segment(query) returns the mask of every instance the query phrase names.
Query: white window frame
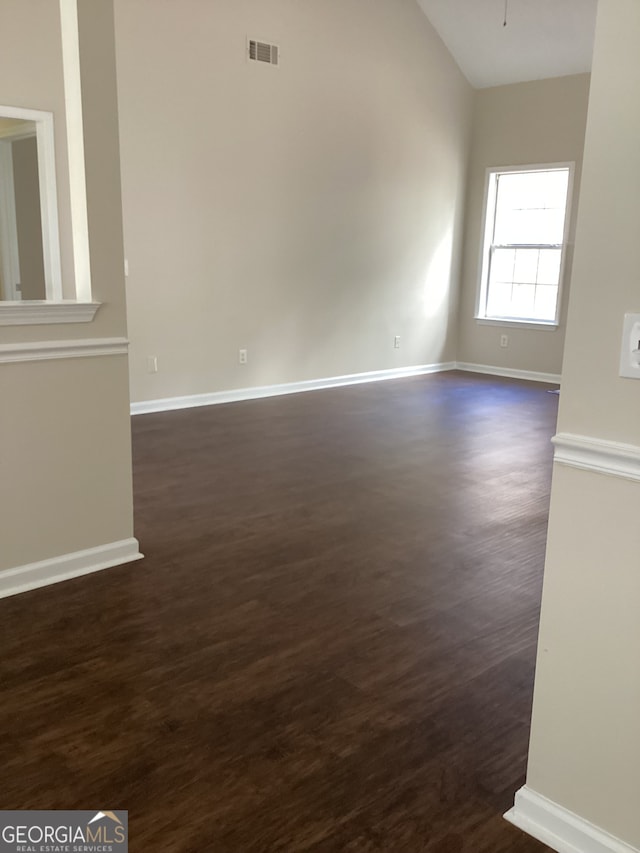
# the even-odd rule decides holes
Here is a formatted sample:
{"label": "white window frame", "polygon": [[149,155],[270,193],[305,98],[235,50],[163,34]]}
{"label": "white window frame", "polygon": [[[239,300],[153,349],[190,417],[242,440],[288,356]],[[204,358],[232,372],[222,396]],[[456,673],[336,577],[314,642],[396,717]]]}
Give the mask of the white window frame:
{"label": "white window frame", "polygon": [[[486,168],[483,201],[482,232],[480,256],[478,267],[479,271],[475,317],[477,324],[555,330],[559,325],[568,241],[570,229],[575,167],[575,161],[562,162],[518,165],[513,166],[491,167]],[[493,229],[488,227],[491,223],[495,223],[495,212],[497,188],[497,176],[501,174],[550,171],[558,169],[568,169],[568,180],[563,239],[561,246],[561,255],[556,312],[553,320],[495,317],[486,314],[486,310],[490,261],[490,251],[492,243]],[[549,243],[542,246],[530,244],[532,248],[546,248]]]}

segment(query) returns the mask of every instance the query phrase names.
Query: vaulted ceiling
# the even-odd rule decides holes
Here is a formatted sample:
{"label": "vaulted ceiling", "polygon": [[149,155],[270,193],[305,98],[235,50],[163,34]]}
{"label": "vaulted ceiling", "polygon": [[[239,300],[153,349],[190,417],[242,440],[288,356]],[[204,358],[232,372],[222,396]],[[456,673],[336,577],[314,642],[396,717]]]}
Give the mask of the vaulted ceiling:
{"label": "vaulted ceiling", "polygon": [[419,4],[446,45],[470,83],[479,88],[590,71],[597,0],[506,0],[507,25],[503,26],[505,15],[505,0],[418,0]]}

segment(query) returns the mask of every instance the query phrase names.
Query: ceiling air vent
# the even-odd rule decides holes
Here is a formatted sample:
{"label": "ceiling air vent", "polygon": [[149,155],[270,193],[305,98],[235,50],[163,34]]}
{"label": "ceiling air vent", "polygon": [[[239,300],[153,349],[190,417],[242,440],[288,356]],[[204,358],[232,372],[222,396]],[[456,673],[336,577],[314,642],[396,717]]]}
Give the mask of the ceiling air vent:
{"label": "ceiling air vent", "polygon": [[249,40],[249,58],[254,61],[267,63],[273,65],[278,65],[278,57],[279,51],[278,46],[264,42],[253,40]]}

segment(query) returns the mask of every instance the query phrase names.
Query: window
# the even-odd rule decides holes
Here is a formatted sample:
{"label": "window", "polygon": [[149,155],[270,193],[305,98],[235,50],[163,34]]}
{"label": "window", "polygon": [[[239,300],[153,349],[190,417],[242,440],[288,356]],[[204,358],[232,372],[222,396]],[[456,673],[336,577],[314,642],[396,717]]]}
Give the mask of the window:
{"label": "window", "polygon": [[568,219],[568,203],[572,174],[572,164],[491,170],[488,174],[481,280],[477,318],[500,322],[515,322],[554,325],[558,323],[559,301]]}

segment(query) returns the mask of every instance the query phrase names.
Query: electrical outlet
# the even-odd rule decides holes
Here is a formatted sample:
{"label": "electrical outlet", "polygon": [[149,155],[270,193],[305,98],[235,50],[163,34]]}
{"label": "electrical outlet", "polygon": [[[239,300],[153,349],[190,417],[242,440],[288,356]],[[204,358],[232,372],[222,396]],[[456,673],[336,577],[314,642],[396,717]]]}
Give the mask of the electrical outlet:
{"label": "electrical outlet", "polygon": [[400,337],[401,336],[397,335],[394,337],[394,341],[393,345],[395,349],[399,349],[400,347]]}
{"label": "electrical outlet", "polygon": [[631,378],[640,379],[640,314],[627,313],[624,319],[623,334],[621,351],[619,375],[626,378]]}
{"label": "electrical outlet", "polygon": [[509,338],[507,334],[502,334],[500,337],[500,347],[503,348],[507,348],[509,344]]}
{"label": "electrical outlet", "polygon": [[158,373],[158,360],[156,356],[147,356],[147,371],[149,374]]}
{"label": "electrical outlet", "polygon": [[248,360],[248,353],[246,348],[240,348],[238,357],[239,359],[239,364],[246,364]]}

